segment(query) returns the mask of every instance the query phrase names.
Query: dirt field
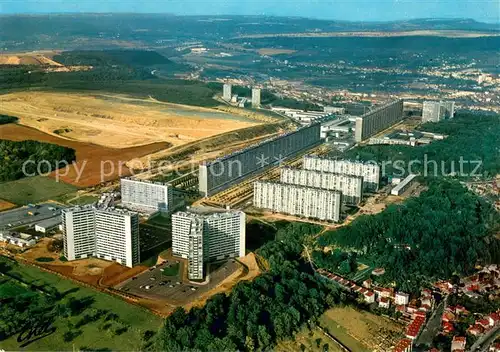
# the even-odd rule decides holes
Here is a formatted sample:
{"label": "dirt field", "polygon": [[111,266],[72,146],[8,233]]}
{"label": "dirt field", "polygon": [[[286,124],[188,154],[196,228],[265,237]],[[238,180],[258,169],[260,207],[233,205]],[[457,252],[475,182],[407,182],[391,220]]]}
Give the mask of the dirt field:
{"label": "dirt field", "polygon": [[10,209],[16,206],[16,205],[7,201],[0,199],[0,211],[2,211]]}
{"label": "dirt field", "polygon": [[52,56],[57,52],[48,51],[46,52],[34,52],[30,53],[8,54],[4,54],[0,55],[0,65],[39,65],[60,66],[64,66],[59,63],[52,60]]}
{"label": "dirt field", "polygon": [[[117,263],[102,260],[93,258],[67,262],[59,261],[60,253],[52,252],[48,251],[47,247],[53,240],[50,238],[43,238],[33,247],[24,253],[17,255],[21,258],[59,273],[63,275],[92,285],[98,287],[110,287],[128,279],[147,269],[147,267],[141,266],[130,268],[122,266]],[[53,258],[53,262],[39,262],[35,260],[40,257]]]}
{"label": "dirt field", "polygon": [[[125,176],[130,174],[130,170],[124,165],[127,161],[147,155],[170,147],[169,143],[157,143],[135,147],[121,149],[109,148],[98,145],[64,139],[57,136],[44,133],[35,129],[29,128],[25,126],[13,124],[0,125],[0,138],[15,141],[30,140],[34,140],[56,144],[75,149],[77,160],[76,165],[71,166],[67,169],[60,170],[60,175],[68,174],[60,177],[61,181],[81,187],[86,187],[95,185],[101,183],[102,180],[107,181],[115,179],[119,176]],[[120,163],[123,164],[121,171],[119,167]],[[78,171],[82,173],[78,179]],[[103,172],[101,181],[101,169]]]}
{"label": "dirt field", "polygon": [[112,95],[93,96],[81,94],[42,92],[18,92],[0,96],[0,113],[18,117],[21,124],[32,127],[49,134],[57,135],[64,138],[115,148],[124,148],[159,142],[168,142],[175,146],[222,133],[256,125],[255,121],[239,116],[205,108],[196,108],[158,102],[153,100],[144,100]]}
{"label": "dirt field", "polygon": [[291,54],[296,52],[296,50],[284,49],[264,48],[262,48],[258,50],[258,53],[261,55],[267,55],[269,56],[283,54]]}
{"label": "dirt field", "polygon": [[353,350],[361,350],[363,346],[370,351],[388,351],[397,341],[402,335],[403,329],[403,325],[394,322],[384,317],[379,316],[363,311],[356,310],[351,307],[344,307],[340,308],[333,308],[324,313],[320,320],[321,326],[328,329],[331,334]]}

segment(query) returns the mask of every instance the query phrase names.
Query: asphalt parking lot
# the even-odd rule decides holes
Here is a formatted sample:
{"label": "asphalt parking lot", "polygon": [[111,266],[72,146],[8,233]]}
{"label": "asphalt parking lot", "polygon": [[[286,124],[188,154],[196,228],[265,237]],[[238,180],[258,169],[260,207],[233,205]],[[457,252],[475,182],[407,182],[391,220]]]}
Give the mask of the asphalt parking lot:
{"label": "asphalt parking lot", "polygon": [[[0,212],[0,230],[4,230],[13,229],[37,223],[41,221],[55,216],[59,216],[61,213],[62,206],[50,203],[44,203],[32,208],[28,207],[24,207]],[[30,211],[33,215],[29,215]]]}
{"label": "asphalt parking lot", "polygon": [[139,275],[117,286],[117,288],[125,292],[139,296],[154,299],[166,300],[173,304],[184,304],[194,300],[202,293],[210,290],[216,286],[222,281],[237,270],[241,265],[232,259],[225,263],[214,265],[210,265],[214,269],[210,269],[210,282],[205,285],[182,280],[182,274],[186,263],[182,260],[178,260],[179,268],[177,275],[173,276],[168,276],[163,273],[171,266],[177,264],[177,260],[173,259],[153,267]]}

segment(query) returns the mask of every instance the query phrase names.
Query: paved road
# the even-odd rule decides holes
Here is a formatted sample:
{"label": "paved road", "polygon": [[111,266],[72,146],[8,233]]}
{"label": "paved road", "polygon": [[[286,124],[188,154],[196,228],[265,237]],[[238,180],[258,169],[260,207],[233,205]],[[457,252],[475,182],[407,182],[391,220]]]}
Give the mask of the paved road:
{"label": "paved road", "polygon": [[489,346],[500,334],[500,326],[497,326],[482,336],[471,346],[470,351],[479,351],[484,352],[488,350]]}
{"label": "paved road", "polygon": [[418,338],[415,345],[426,345],[430,346],[434,338],[437,334],[441,328],[441,321],[443,312],[445,307],[445,303],[448,297],[443,297],[442,301],[434,311]]}

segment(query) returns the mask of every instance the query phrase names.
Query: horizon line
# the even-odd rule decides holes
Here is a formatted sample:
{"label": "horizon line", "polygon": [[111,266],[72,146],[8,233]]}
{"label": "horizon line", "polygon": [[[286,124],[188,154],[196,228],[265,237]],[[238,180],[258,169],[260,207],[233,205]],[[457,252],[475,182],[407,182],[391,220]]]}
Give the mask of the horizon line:
{"label": "horizon line", "polygon": [[261,17],[280,18],[297,19],[312,20],[329,22],[360,23],[392,23],[419,20],[441,20],[450,21],[469,20],[477,23],[492,24],[500,24],[500,19],[497,21],[479,20],[469,17],[420,17],[404,18],[392,20],[355,20],[333,19],[314,17],[303,16],[252,14],[232,14],[228,13],[224,14],[177,14],[169,12],[140,12],[118,11],[110,12],[106,11],[100,12],[79,12],[64,11],[60,12],[5,12],[7,13],[0,12],[0,17],[17,16],[37,16],[60,15],[150,15],[180,17],[222,17],[226,16],[233,17]]}

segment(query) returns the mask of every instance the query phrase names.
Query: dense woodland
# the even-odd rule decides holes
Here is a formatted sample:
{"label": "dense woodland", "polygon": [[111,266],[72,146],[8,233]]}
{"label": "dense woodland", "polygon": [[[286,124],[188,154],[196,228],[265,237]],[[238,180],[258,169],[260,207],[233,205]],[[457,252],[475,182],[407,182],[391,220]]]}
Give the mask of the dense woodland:
{"label": "dense woodland", "polygon": [[[425,166],[424,160],[428,160],[427,175],[432,177],[436,170],[438,176],[448,176],[453,172],[460,173],[460,159],[468,162],[463,164],[463,173],[469,175],[473,172],[477,165],[476,161],[481,161],[481,167],[474,173],[490,176],[500,173],[500,158],[498,152],[498,148],[500,137],[500,115],[490,115],[461,112],[457,114],[455,118],[437,123],[428,123],[421,126],[419,130],[448,135],[447,139],[435,141],[428,145],[415,147],[396,145],[378,145],[357,147],[347,152],[344,157],[366,161],[374,160],[381,164],[386,161],[385,175],[393,174],[400,175],[403,167],[405,175],[409,173],[408,166],[410,161],[415,160],[421,161],[412,165],[412,172],[424,174]],[[437,169],[434,165],[433,161],[437,162]]]}
{"label": "dense woodland", "polygon": [[0,114],[0,125],[5,124],[18,122],[18,118],[12,116]]}
{"label": "dense woodland", "polygon": [[[469,191],[458,182],[436,181],[430,182],[429,189],[418,197],[410,198],[400,205],[393,204],[377,215],[365,215],[359,217],[349,225],[334,231],[327,232],[319,238],[318,243],[322,246],[337,246],[348,252],[356,251],[359,258],[363,257],[386,269],[386,273],[376,280],[382,284],[396,283],[400,289],[409,292],[415,292],[424,284],[432,280],[449,278],[454,274],[470,274],[477,263],[500,263],[500,240],[492,235],[496,225],[498,229],[498,215],[489,203]],[[320,259],[319,265],[335,268],[338,264],[337,254],[334,252],[329,255],[316,255],[315,259]]]}
{"label": "dense woodland", "polygon": [[[189,349],[208,351],[250,350],[270,350],[279,339],[292,337],[307,320],[317,318],[330,306],[338,302],[339,296],[334,288],[328,286],[310,273],[311,268],[299,260],[303,247],[303,241],[320,230],[318,226],[305,224],[292,224],[276,232],[276,239],[267,243],[257,252],[270,265],[270,270],[261,275],[253,281],[239,283],[229,295],[219,294],[211,298],[203,308],[194,308],[187,312],[181,308],[176,309],[166,320],[158,335],[154,350],[177,351]],[[251,235],[258,236],[258,232]]]}
{"label": "dense woodland", "polygon": [[[39,142],[30,140],[28,141],[17,142],[5,140],[0,140],[0,182],[16,180],[24,177],[28,175],[39,174],[44,174],[55,170],[61,167],[65,166],[64,162],[71,163],[76,157],[73,149],[52,144]],[[25,166],[23,171],[23,164]],[[45,160],[48,162],[43,162]]]}

